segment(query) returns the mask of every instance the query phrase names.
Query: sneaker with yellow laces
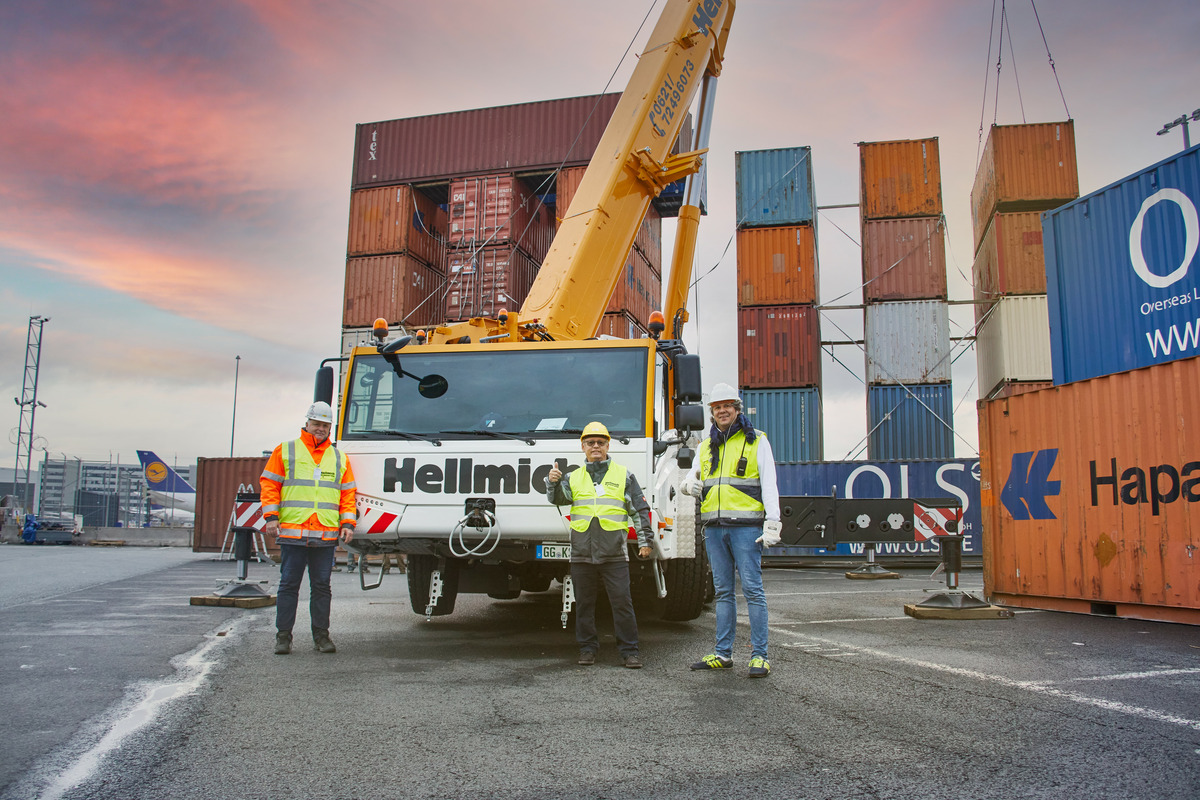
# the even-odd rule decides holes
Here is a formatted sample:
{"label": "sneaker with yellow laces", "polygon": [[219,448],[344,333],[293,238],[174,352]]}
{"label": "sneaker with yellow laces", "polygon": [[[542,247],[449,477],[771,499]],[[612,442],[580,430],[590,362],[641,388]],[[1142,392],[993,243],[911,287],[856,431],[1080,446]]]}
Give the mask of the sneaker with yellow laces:
{"label": "sneaker with yellow laces", "polygon": [[749,665],[748,677],[755,678],[768,677],[771,668],[769,663],[765,658],[755,656],[750,660]]}
{"label": "sneaker with yellow laces", "polygon": [[714,654],[709,654],[704,657],[690,666],[691,670],[707,670],[728,669],[733,667],[733,663],[731,659]]}

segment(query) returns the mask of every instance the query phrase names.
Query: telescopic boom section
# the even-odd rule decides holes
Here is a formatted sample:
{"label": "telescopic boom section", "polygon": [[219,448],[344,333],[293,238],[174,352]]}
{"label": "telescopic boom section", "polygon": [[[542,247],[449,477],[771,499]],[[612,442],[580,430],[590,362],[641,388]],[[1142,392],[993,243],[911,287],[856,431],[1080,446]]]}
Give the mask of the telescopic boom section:
{"label": "telescopic boom section", "polygon": [[734,0],[668,0],[565,215],[549,252],[519,314],[521,322],[537,318],[551,337],[558,340],[575,340],[593,337],[623,271],[636,235],[652,200],[669,184],[701,169],[703,152],[694,151],[671,156],[670,152],[705,75],[718,75],[734,9]]}
{"label": "telescopic boom section", "polygon": [[671,150],[703,79],[719,75],[735,0],[669,0],[600,141],[556,235],[549,252],[521,309],[502,320],[477,319],[434,330],[431,342],[502,341],[550,337],[556,340],[581,340],[593,337],[623,271],[633,242],[651,202],[668,184],[698,172],[703,162],[703,149],[671,156]]}

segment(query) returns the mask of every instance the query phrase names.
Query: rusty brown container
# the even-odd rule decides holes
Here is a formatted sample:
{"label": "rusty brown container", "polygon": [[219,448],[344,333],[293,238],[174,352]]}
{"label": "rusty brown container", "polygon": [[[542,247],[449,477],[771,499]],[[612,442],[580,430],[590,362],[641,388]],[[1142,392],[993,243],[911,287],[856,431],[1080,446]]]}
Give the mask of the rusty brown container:
{"label": "rusty brown container", "polygon": [[655,273],[661,275],[662,249],[662,216],[655,206],[651,204],[636,236],[634,244],[637,249],[645,257],[651,268]]}
{"label": "rusty brown container", "polygon": [[444,312],[443,298],[445,279],[441,272],[406,253],[382,256],[369,256],[347,259],[342,327],[360,327],[372,325],[375,319],[384,318],[392,325],[403,322],[409,325],[428,325],[441,322]]}
{"label": "rusty brown container", "polygon": [[992,602],[1015,606],[1200,624],[1200,514],[1195,513],[1200,496],[1200,403],[1200,357],[1192,358],[979,403],[981,482],[985,592]]}
{"label": "rusty brown container", "polygon": [[[220,552],[230,525],[236,495],[240,492],[260,492],[259,479],[267,461],[265,457],[209,458],[198,458],[196,485],[197,502],[194,525],[193,552]],[[278,550],[273,541],[268,541],[268,549]]]}
{"label": "rusty brown container", "polygon": [[928,139],[859,143],[861,178],[860,204],[863,219],[886,219],[904,217],[924,217],[941,215],[943,209],[941,193],[940,162],[937,137]]}
{"label": "rusty brown container", "polygon": [[661,279],[650,266],[647,258],[634,248],[627,258],[625,268],[606,308],[606,312],[627,312],[644,326],[648,323],[650,312],[661,309]]}
{"label": "rusty brown container", "polygon": [[864,220],[862,227],[863,296],[866,302],[896,301],[928,299],[947,299],[947,281],[945,247],[945,228],[940,217],[925,217],[879,220]]}
{"label": "rusty brown container", "polygon": [[556,181],[556,217],[557,223],[561,223],[563,216],[569,207],[572,200],[586,171],[586,166],[581,167],[568,167],[559,171]]}
{"label": "rusty brown container", "polygon": [[809,225],[775,227],[741,228],[736,233],[738,305],[748,306],[810,304],[816,302],[818,295],[816,260],[816,244],[813,226]]}
{"label": "rusty brown container", "polygon": [[643,323],[635,318],[628,312],[622,311],[606,312],[602,317],[596,336],[611,336],[624,339],[639,339],[648,337],[648,332]]}
{"label": "rusty brown container", "polygon": [[512,174],[460,178],[451,181],[448,206],[449,229],[448,238],[450,247],[456,248],[514,244],[540,264],[549,249],[555,229],[551,213],[526,183]]}
{"label": "rusty brown container", "polygon": [[998,126],[992,125],[977,171],[971,194],[974,246],[978,250],[990,220],[997,211],[1040,211],[1054,208],[1078,197],[1079,188],[1073,120],[1062,122]]}
{"label": "rusty brown container", "polygon": [[620,98],[620,92],[463,111],[357,125],[352,185],[356,188],[387,184],[443,181],[458,176],[518,170],[553,169],[564,163],[570,166],[587,165]]}
{"label": "rusty brown container", "polygon": [[738,308],[739,383],[742,388],[800,388],[820,385],[821,367],[821,355],[818,312],[812,304],[785,306],[745,307]]}
{"label": "rusty brown container", "polygon": [[406,252],[427,264],[437,265],[446,237],[446,227],[437,227],[442,218],[437,204],[425,194],[406,185],[352,191],[351,195],[347,255],[352,256],[386,254]]}
{"label": "rusty brown container", "polygon": [[976,320],[980,319],[994,301],[1004,295],[1046,294],[1046,277],[1040,212],[1004,212],[994,215],[976,253],[973,265],[973,277],[976,306]]}
{"label": "rusty brown container", "polygon": [[446,320],[452,322],[464,321],[474,317],[496,317],[501,309],[514,311],[520,308],[536,276],[538,266],[526,253],[511,244],[474,249],[467,248],[449,251],[446,293]]}

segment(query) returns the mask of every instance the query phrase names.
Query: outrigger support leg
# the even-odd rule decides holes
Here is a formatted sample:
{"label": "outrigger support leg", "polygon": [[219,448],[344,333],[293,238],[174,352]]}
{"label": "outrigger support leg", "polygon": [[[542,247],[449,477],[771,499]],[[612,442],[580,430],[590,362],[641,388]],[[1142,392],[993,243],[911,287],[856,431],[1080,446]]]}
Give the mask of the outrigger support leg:
{"label": "outrigger support leg", "polygon": [[562,611],[560,617],[562,628],[566,628],[570,611],[575,601],[573,582],[571,577],[568,573],[563,580],[563,590]]}
{"label": "outrigger support leg", "polygon": [[438,568],[432,571],[430,577],[430,584],[429,597],[425,612],[426,614],[426,622],[431,621],[434,610],[443,593],[443,587],[442,572],[445,566],[445,558],[440,558],[438,564]]}

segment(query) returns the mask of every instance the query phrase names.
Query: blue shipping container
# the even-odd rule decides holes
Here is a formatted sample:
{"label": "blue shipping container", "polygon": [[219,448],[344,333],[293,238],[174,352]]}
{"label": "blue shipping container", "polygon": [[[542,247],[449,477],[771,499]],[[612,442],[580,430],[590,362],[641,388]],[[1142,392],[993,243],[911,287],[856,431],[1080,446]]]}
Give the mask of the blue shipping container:
{"label": "blue shipping container", "polygon": [[[781,496],[832,496],[855,498],[958,498],[963,510],[964,555],[982,556],[979,459],[958,459],[899,461],[840,461],[777,465],[777,484]],[[907,543],[880,543],[876,552],[882,556],[940,556],[940,546],[935,542]],[[767,555],[788,556],[813,556],[828,555],[829,551],[811,547],[780,547],[767,549]],[[834,554],[862,557],[862,544],[847,544],[838,545]]]}
{"label": "blue shipping container", "polygon": [[815,207],[810,147],[735,152],[735,174],[737,217],[737,227],[761,227],[806,224],[813,223]]}
{"label": "blue shipping container", "polygon": [[1200,203],[1200,144],[1089,195],[1042,215],[1046,264],[1053,381],[1057,385],[1143,367],[1200,354],[1200,265],[1195,264],[1200,237],[1197,208]]}
{"label": "blue shipping container", "polygon": [[822,415],[820,389],[815,388],[743,389],[741,393],[745,414],[753,426],[767,434],[776,463],[810,461],[818,461],[823,457],[822,444]]}
{"label": "blue shipping container", "polygon": [[922,384],[918,385],[868,385],[868,458],[873,460],[944,459],[953,457],[953,410],[951,384]]}

